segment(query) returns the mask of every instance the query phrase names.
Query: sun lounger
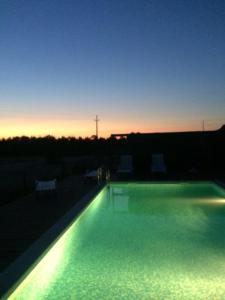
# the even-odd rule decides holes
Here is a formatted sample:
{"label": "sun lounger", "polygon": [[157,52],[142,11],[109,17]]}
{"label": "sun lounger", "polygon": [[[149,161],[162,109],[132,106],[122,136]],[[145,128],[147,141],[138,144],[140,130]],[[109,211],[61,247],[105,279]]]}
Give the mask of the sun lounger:
{"label": "sun lounger", "polygon": [[164,160],[164,155],[162,154],[152,154],[152,158],[151,171],[153,173],[166,173],[167,170],[166,167]]}
{"label": "sun lounger", "polygon": [[117,171],[117,173],[131,173],[133,171],[132,160],[132,156],[130,155],[124,155],[120,156],[120,161]]}
{"label": "sun lounger", "polygon": [[102,180],[102,169],[101,167],[96,170],[87,171],[85,175],[84,176],[85,178],[97,180],[100,183]]}
{"label": "sun lounger", "polygon": [[46,196],[51,199],[53,195],[54,196],[57,196],[56,190],[57,186],[56,184],[57,182],[55,178],[54,180],[44,181],[40,181],[36,180],[35,183],[35,191],[37,200],[46,199]]}
{"label": "sun lounger", "polygon": [[48,181],[40,181],[36,180],[36,185],[35,189],[37,192],[50,191],[54,191],[56,188],[56,179]]}

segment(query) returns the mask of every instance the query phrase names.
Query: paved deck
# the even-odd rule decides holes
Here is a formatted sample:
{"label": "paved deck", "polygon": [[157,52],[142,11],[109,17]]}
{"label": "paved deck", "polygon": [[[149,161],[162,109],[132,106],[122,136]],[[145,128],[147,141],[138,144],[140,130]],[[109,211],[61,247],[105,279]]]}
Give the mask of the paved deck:
{"label": "paved deck", "polygon": [[83,196],[92,189],[95,184],[95,182],[88,181],[81,177],[77,176],[72,176],[59,183],[58,188],[57,197],[53,197],[49,199],[42,199],[41,201],[37,201],[34,193],[1,207],[0,212],[0,272],[1,272],[20,255],[37,239],[73,206]]}

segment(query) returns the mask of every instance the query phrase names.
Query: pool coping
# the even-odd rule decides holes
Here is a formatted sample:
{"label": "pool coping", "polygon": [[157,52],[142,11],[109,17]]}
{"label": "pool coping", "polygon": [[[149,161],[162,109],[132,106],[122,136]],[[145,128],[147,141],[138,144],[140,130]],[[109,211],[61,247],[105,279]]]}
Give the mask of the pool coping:
{"label": "pool coping", "polygon": [[217,179],[213,179],[215,180],[212,182],[216,183],[216,184],[224,189],[225,189],[225,182],[222,181]]}
{"label": "pool coping", "polygon": [[213,180],[140,180],[142,181],[134,180],[111,180],[110,183],[115,184],[199,184],[204,183],[202,184],[209,183],[213,183],[225,188],[225,183],[224,185],[221,181]]}
{"label": "pool coping", "polygon": [[104,187],[106,183],[100,184],[102,185],[97,185],[90,191],[66,213],[51,227],[42,235],[22,254],[0,274],[0,299],[7,299],[12,293],[19,285],[28,274],[40,261],[49,250],[63,234],[67,229],[74,221],[85,209]]}

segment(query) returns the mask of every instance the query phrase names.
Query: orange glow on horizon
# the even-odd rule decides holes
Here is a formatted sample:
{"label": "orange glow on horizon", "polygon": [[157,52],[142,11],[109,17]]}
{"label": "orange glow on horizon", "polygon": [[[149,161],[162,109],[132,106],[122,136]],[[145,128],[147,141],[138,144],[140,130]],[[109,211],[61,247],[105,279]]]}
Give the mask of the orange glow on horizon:
{"label": "orange glow on horizon", "polygon": [[[70,120],[66,120],[32,119],[17,119],[13,118],[11,119],[7,118],[0,121],[0,126],[1,130],[0,134],[0,138],[4,138],[18,136],[42,136],[51,135],[57,137],[65,136],[82,137],[90,137],[95,135],[95,125],[94,121]],[[144,121],[116,120],[101,120],[99,124],[99,136],[105,138],[110,137],[111,134],[130,133],[132,132],[137,133],[170,132],[195,131],[201,131],[201,127],[199,123],[193,122],[192,124],[185,122],[162,122],[154,120],[148,124]],[[214,130],[219,128],[212,128],[207,128],[207,130]]]}

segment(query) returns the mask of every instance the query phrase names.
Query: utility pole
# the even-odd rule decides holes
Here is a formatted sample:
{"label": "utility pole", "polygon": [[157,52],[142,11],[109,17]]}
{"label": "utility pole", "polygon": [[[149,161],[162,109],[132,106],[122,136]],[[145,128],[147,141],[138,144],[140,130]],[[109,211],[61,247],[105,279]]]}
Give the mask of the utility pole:
{"label": "utility pole", "polygon": [[205,121],[203,119],[202,124],[202,131],[204,134],[205,130]]}
{"label": "utility pole", "polygon": [[98,140],[98,122],[101,120],[97,117],[99,116],[97,114],[96,117],[94,121],[95,121],[96,125],[96,137]]}

